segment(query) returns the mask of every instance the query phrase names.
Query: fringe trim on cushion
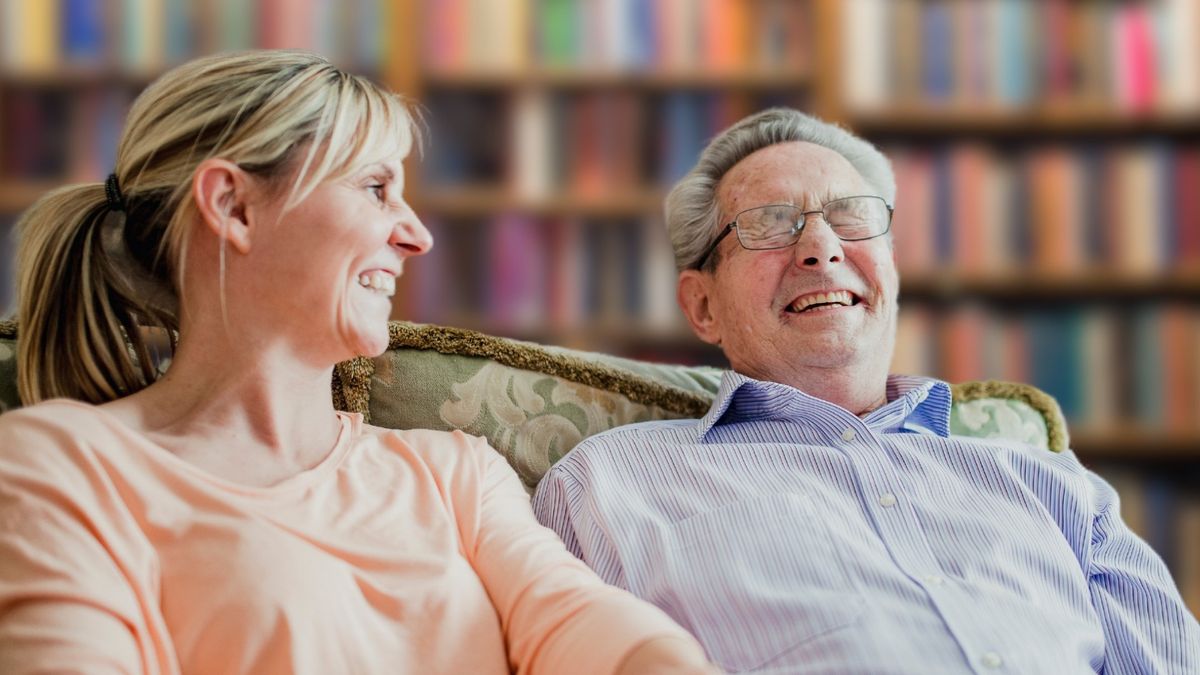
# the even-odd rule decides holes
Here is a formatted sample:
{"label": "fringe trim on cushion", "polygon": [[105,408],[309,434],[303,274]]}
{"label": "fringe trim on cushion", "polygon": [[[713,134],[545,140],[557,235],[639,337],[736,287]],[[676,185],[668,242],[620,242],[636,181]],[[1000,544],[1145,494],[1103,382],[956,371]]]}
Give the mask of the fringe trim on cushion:
{"label": "fringe trim on cushion", "polygon": [[375,371],[375,364],[371,359],[362,356],[335,364],[332,381],[332,395],[335,408],[342,411],[362,414],[365,422],[370,423],[370,383]]}
{"label": "fringe trim on cushion", "polygon": [[[393,321],[389,323],[390,349],[411,348],[436,351],[445,354],[488,358],[507,366],[552,375],[577,383],[619,393],[636,402],[699,418],[708,410],[711,400],[708,396],[671,387],[619,369],[551,352],[531,343],[495,337],[464,329]],[[952,385],[954,402],[963,402],[985,398],[1014,399],[1023,401],[1039,412],[1046,422],[1049,449],[1059,453],[1069,447],[1068,429],[1060,407],[1053,397],[1029,384],[990,380]],[[369,423],[370,381],[375,372],[375,363],[365,356],[336,364],[333,373],[332,395],[335,407],[341,411],[361,413]],[[17,322],[0,320],[0,339],[17,339]]]}
{"label": "fringe trim on cushion", "polygon": [[394,321],[389,325],[391,349],[409,348],[434,351],[444,354],[486,358],[506,366],[546,374],[584,385],[620,394],[635,402],[660,408],[692,417],[700,417],[707,412],[712,400],[709,396],[676,388],[624,370],[549,351],[535,344],[496,337],[465,329]]}
{"label": "fringe trim on cushion", "polygon": [[952,385],[953,398],[955,402],[964,402],[986,398],[1013,399],[1025,402],[1041,414],[1046,423],[1048,438],[1048,448],[1055,452],[1061,452],[1069,447],[1069,437],[1068,428],[1060,406],[1054,398],[1034,386],[1022,383],[989,380],[963,383]]}

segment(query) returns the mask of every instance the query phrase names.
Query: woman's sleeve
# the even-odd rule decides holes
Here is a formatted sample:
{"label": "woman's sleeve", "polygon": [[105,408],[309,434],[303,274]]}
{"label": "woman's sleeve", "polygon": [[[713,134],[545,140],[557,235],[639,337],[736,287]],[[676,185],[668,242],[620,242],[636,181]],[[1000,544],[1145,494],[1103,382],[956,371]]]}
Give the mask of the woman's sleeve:
{"label": "woman's sleeve", "polygon": [[613,673],[635,648],[656,637],[692,638],[662,611],[622,590],[604,584],[586,565],[569,553],[555,533],[536,522],[528,496],[514,472],[483,439],[473,439],[483,467],[478,513],[466,515],[468,520],[476,522],[476,532],[468,553],[490,596],[500,618],[512,667],[522,673]]}
{"label": "woman's sleeve", "polygon": [[107,490],[80,460],[88,456],[58,439],[34,419],[5,419],[0,425],[0,672],[10,674],[55,672],[126,673],[161,672],[136,636],[142,614],[127,575],[120,562],[114,528],[103,508]]}

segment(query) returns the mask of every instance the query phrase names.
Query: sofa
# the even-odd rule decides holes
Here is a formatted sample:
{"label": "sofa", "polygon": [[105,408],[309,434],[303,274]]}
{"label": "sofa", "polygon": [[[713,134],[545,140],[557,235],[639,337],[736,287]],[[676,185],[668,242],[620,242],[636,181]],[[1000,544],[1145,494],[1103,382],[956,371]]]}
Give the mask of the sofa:
{"label": "sofa", "polygon": [[[619,425],[649,420],[702,417],[720,383],[721,370],[713,367],[659,364],[514,340],[451,327],[391,321],[389,350],[375,359],[360,357],[335,366],[331,396],[338,409],[362,413],[368,422],[390,428],[458,429],[487,438],[512,466],[531,493],[548,468],[584,438]],[[1034,387],[1018,383],[987,381],[952,384],[951,434],[1019,440],[1054,452],[1066,449],[1069,441],[1065,421],[1055,400]],[[15,375],[17,328],[14,322],[0,322],[0,412],[19,407]]]}

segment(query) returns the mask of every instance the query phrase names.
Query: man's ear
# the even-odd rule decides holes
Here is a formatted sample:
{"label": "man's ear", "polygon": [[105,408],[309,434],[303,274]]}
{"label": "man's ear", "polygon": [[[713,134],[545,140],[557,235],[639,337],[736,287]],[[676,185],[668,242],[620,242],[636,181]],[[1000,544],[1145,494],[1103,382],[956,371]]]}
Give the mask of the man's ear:
{"label": "man's ear", "polygon": [[720,325],[711,311],[711,291],[714,280],[712,274],[692,269],[688,269],[679,273],[677,284],[677,301],[695,334],[703,341],[716,345],[721,345]]}
{"label": "man's ear", "polygon": [[210,158],[201,162],[193,175],[192,194],[198,212],[203,223],[220,239],[224,239],[240,253],[245,254],[250,250],[251,242],[250,224],[247,215],[247,200],[251,186],[249,176],[236,164],[222,159]]}

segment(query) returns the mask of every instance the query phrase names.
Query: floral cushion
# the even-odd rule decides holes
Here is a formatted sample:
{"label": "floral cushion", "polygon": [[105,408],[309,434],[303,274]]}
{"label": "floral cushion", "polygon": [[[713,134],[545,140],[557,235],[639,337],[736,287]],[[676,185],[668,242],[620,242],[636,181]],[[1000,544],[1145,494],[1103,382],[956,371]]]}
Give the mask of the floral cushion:
{"label": "floral cushion", "polygon": [[[721,369],[657,364],[506,339],[448,327],[392,322],[389,351],[375,359],[358,358],[338,365],[334,373],[334,403],[341,409],[363,413],[371,423],[390,428],[459,429],[485,438],[505,456],[531,491],[552,464],[585,437],[621,425],[650,420],[699,417],[705,413],[721,380]],[[1056,451],[1067,448],[1066,426],[1055,400],[1029,385],[999,382],[974,382],[955,385],[950,432],[971,437],[1011,439]],[[17,406],[13,327],[0,325],[0,410]]]}
{"label": "floral cushion", "polygon": [[[363,412],[374,424],[395,428],[459,429],[486,438],[513,466],[531,490],[549,467],[583,438],[619,425],[649,420],[699,417],[705,413],[721,381],[720,368],[660,365],[494,337],[453,328],[405,323],[392,323],[390,351],[373,361],[363,359],[339,366],[344,389],[342,406]],[[991,381],[954,384],[951,433],[982,438],[1006,438],[1057,451],[1067,448],[1066,426],[1055,400],[1030,385]]]}
{"label": "floral cushion", "polygon": [[17,394],[16,369],[16,339],[0,337],[0,413],[19,406],[19,398]]}

